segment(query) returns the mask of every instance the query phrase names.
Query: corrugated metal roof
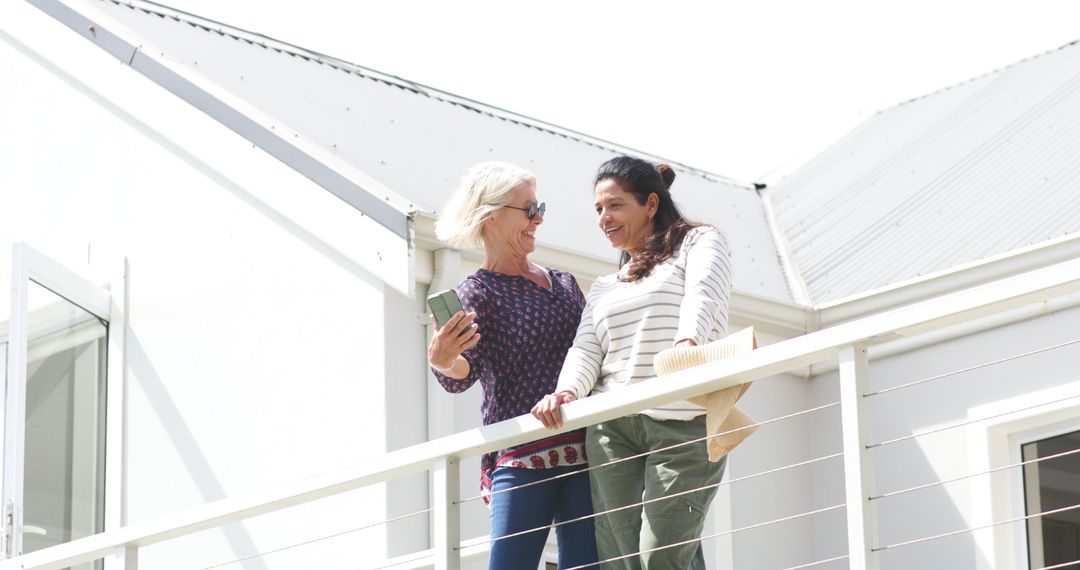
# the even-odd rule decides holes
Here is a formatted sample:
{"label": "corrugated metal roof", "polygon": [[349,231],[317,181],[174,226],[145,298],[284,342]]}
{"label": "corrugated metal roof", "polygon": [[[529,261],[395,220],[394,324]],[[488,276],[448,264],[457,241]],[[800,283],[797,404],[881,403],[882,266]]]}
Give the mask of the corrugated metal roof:
{"label": "corrugated metal roof", "polygon": [[[485,160],[507,160],[531,169],[540,177],[540,192],[549,212],[539,239],[548,245],[605,258],[616,257],[595,227],[591,205],[592,178],[600,162],[619,154],[647,155],[626,148],[280,42],[151,3],[86,0],[138,34],[171,61],[187,66],[214,84],[224,88],[414,202],[415,209],[437,213],[469,165]],[[714,224],[727,232],[735,248],[736,288],[783,300],[790,299],[758,194],[750,186],[673,162],[679,175],[672,189],[681,208],[691,217]]]}
{"label": "corrugated metal roof", "polygon": [[770,190],[770,198],[794,261],[815,304],[825,303],[1080,231],[1080,45],[1074,43],[924,97],[912,100],[877,114]]}

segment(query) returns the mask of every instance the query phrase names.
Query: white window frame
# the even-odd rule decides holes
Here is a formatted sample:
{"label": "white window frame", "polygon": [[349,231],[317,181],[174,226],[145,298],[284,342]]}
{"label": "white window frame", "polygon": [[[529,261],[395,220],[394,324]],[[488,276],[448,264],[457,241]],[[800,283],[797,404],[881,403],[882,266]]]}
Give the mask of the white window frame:
{"label": "white window frame", "polygon": [[[973,452],[981,450],[985,453],[973,453],[972,462],[973,472],[985,471],[1005,465],[1013,465],[1022,462],[1022,445],[1080,430],[1080,380],[971,409],[968,414],[970,418],[986,417],[1053,401],[1057,403],[1017,412],[986,422],[982,433],[983,445],[972,445]],[[976,511],[973,527],[1026,516],[1025,491],[1022,467],[1016,467],[1003,472],[973,479],[971,485],[972,505],[986,507]],[[976,542],[980,550],[986,554],[987,567],[980,564],[980,568],[1029,568],[1027,524],[1016,522],[976,532]]]}
{"label": "white window frame", "polygon": [[0,357],[0,363],[6,364],[5,390],[1,391],[3,420],[0,425],[4,446],[2,509],[6,512],[9,500],[14,504],[11,553],[4,539],[0,545],[3,557],[10,557],[21,551],[23,521],[22,510],[25,452],[23,440],[24,428],[6,430],[6,426],[24,426],[27,372],[28,324],[28,299],[31,281],[36,282],[108,323],[109,327],[106,378],[105,531],[114,530],[122,525],[123,424],[125,315],[123,301],[126,290],[126,266],[120,265],[110,287],[103,287],[22,242],[13,245],[11,277],[11,309],[6,354]]}

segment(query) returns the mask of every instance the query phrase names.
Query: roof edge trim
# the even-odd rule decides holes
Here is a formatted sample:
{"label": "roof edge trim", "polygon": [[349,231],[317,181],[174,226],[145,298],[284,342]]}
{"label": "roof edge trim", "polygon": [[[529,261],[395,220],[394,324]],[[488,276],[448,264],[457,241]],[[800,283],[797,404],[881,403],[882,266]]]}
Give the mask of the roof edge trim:
{"label": "roof edge trim", "polygon": [[986,77],[1001,73],[1006,70],[1034,59],[1042,58],[1054,53],[1061,51],[1080,44],[1080,39],[1077,39],[1056,48],[1050,49],[1001,66],[990,70],[962,81],[956,82],[933,91],[906,99],[877,111],[875,114],[880,114],[902,106],[906,105],[943,93]]}
{"label": "roof edge trim", "polygon": [[84,38],[113,55],[147,78],[208,115],[314,182],[403,239],[410,240],[409,212],[395,204],[408,203],[405,199],[340,159],[328,155],[315,145],[307,144],[298,137],[286,138],[287,128],[280,129],[258,111],[219,89],[215,89],[174,64],[153,55],[144,44],[130,40],[125,27],[103,14],[88,15],[60,0],[27,0],[31,4]]}
{"label": "roof edge trim", "polygon": [[824,328],[867,315],[983,284],[1065,261],[1080,258],[1080,234],[1071,234],[1018,249],[848,297],[813,307],[818,317],[817,327]]}
{"label": "roof edge trim", "polygon": [[764,215],[789,292],[796,304],[809,307],[813,305],[812,298],[807,285],[795,262],[787,237],[777,219],[771,200],[770,192],[767,187],[761,187],[757,192],[761,201]]}
{"label": "roof edge trim", "polygon": [[[478,101],[337,58],[226,24],[144,0],[102,0],[186,22],[206,30],[229,36],[233,38],[294,55],[317,64],[325,65],[389,84],[450,104],[459,106],[503,120],[570,139],[611,152],[633,155],[654,161],[662,161],[685,172],[712,181],[725,183],[752,191],[752,184],[711,172],[641,150],[626,146]],[[36,3],[44,0],[28,0]]]}

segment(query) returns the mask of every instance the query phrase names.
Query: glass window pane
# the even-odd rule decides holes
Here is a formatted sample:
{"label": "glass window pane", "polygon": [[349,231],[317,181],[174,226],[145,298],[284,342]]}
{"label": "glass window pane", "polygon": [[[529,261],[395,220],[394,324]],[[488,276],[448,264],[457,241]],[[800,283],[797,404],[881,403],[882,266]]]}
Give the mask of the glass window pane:
{"label": "glass window pane", "polygon": [[[1080,504],[1080,454],[1074,454],[1025,465],[1024,470],[1025,504],[1028,515],[1060,509]],[[1080,508],[1055,514],[1033,518],[1028,521],[1029,568],[1041,568],[1080,560]],[[1049,457],[1080,449],[1080,431],[1070,433],[1026,444],[1022,448],[1023,461]]]}
{"label": "glass window pane", "polygon": [[104,526],[105,378],[108,325],[88,312],[36,283],[31,282],[29,296],[27,377],[26,400],[23,552],[30,552],[101,532]]}

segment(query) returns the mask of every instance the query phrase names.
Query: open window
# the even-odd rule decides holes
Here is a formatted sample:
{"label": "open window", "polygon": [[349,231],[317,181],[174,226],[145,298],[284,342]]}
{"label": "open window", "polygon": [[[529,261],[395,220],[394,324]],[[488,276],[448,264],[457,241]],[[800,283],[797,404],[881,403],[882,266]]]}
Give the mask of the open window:
{"label": "open window", "polygon": [[[109,292],[21,243],[13,251],[11,299],[6,338],[0,337],[5,366],[3,507],[4,525],[3,553],[8,558],[102,532],[106,524],[105,481],[107,385],[111,305]],[[79,570],[93,568],[101,563],[81,565]]]}

